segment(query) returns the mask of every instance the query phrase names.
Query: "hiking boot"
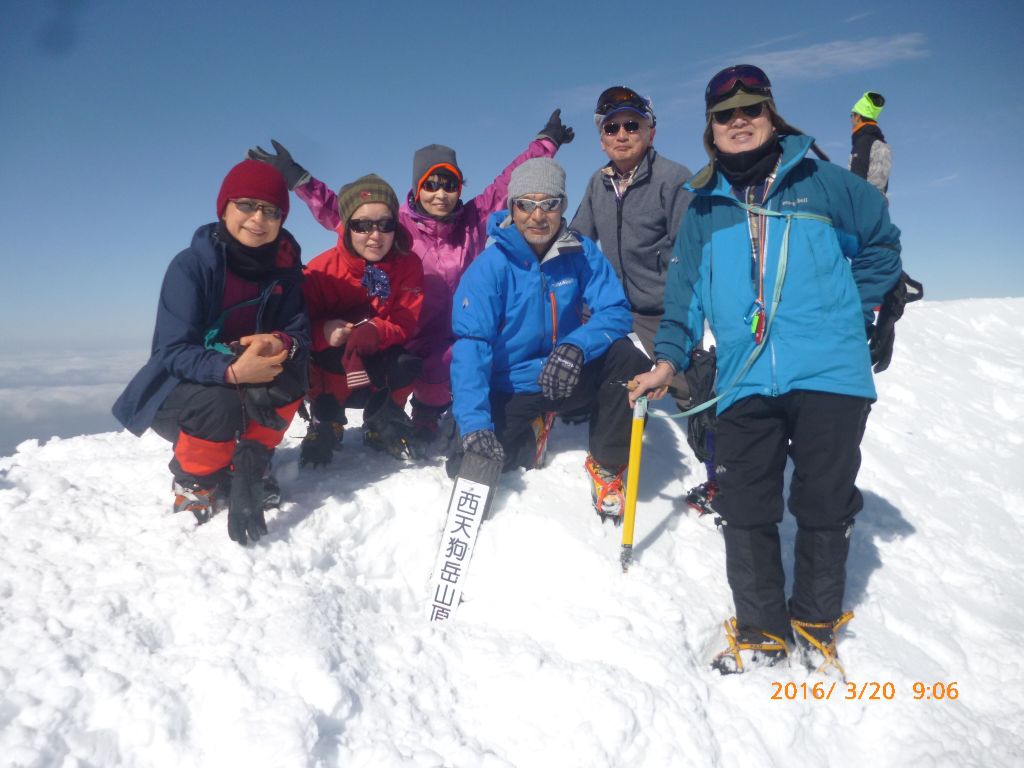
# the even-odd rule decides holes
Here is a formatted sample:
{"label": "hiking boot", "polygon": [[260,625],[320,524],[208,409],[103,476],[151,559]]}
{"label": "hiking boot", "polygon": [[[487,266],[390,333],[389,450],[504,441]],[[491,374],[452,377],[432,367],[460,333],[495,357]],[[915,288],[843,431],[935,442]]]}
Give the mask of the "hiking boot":
{"label": "hiking boot", "polygon": [[387,453],[393,457],[401,460],[418,458],[421,454],[420,447],[414,437],[414,428],[412,420],[390,397],[386,390],[375,395],[377,402],[371,401],[364,410],[363,433],[363,444],[375,450]]}
{"label": "hiking boot", "polygon": [[687,504],[696,512],[702,516],[707,514],[714,513],[712,502],[718,491],[718,487],[717,482],[709,480],[701,484],[690,489],[687,494],[685,499]]}
{"label": "hiking boot", "polygon": [[850,621],[854,615],[852,611],[847,611],[833,622],[807,622],[791,618],[791,624],[800,658],[807,669],[823,674],[838,676],[845,684],[845,671],[838,658],[836,646],[836,634],[840,628]]}
{"label": "hiking boot", "polygon": [[533,468],[539,468],[543,466],[546,461],[547,444],[550,432],[553,425],[555,414],[554,412],[544,414],[540,414],[531,421],[531,426],[535,440],[535,451],[533,459]]}
{"label": "hiking boot", "polygon": [[624,466],[615,471],[611,471],[598,463],[588,454],[585,464],[585,468],[592,481],[592,498],[595,510],[603,522],[610,518],[614,521],[615,525],[621,524],[625,503],[625,495],[623,483]]}
{"label": "hiking boot", "polygon": [[415,396],[411,399],[412,409],[411,419],[416,440],[423,444],[432,444],[439,434],[439,424],[441,417],[449,406],[432,406],[422,403]]}
{"label": "hiking boot", "polygon": [[300,451],[300,467],[311,463],[313,467],[324,466],[331,462],[334,451],[342,448],[344,433],[344,423],[324,420],[311,422],[306,434],[302,439]]}
{"label": "hiking boot", "polygon": [[757,629],[738,630],[735,616],[724,622],[727,643],[727,647],[714,658],[711,664],[711,668],[723,675],[740,674],[755,668],[772,667],[786,659],[788,655],[787,645],[785,639]]}
{"label": "hiking boot", "polygon": [[273,509],[279,509],[281,504],[281,493],[279,484],[273,474],[268,472],[263,476],[263,487],[262,506],[265,512]]}
{"label": "hiking boot", "polygon": [[172,490],[175,494],[173,513],[187,511],[192,513],[196,519],[198,525],[205,524],[216,514],[225,508],[225,498],[220,492],[218,486],[204,487],[197,482],[176,479],[172,480]]}

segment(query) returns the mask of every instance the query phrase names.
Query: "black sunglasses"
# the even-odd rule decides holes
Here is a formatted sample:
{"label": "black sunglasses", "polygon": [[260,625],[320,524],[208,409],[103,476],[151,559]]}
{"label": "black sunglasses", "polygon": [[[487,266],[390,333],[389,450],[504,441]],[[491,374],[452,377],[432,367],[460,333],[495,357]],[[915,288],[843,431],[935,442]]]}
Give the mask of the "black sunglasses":
{"label": "black sunglasses", "polygon": [[452,193],[459,191],[460,185],[458,181],[449,177],[439,177],[437,178],[428,178],[422,185],[422,189],[428,192],[435,192],[443,189],[445,192]]}
{"label": "black sunglasses", "polygon": [[380,220],[362,219],[353,219],[349,221],[348,228],[353,232],[361,234],[368,234],[375,230],[385,234],[394,232],[396,228],[396,220],[393,218],[385,218]]}
{"label": "black sunglasses", "polygon": [[621,128],[625,128],[626,132],[631,134],[637,132],[640,126],[640,122],[633,120],[629,120],[621,124],[617,122],[608,121],[602,125],[602,131],[607,135],[612,136],[618,134]]}
{"label": "black sunglasses", "polygon": [[750,119],[754,119],[762,115],[765,106],[765,102],[758,102],[760,103],[736,108],[731,108],[713,112],[712,114],[714,121],[720,125],[726,125],[731,121],[736,110],[741,111],[744,115]]}

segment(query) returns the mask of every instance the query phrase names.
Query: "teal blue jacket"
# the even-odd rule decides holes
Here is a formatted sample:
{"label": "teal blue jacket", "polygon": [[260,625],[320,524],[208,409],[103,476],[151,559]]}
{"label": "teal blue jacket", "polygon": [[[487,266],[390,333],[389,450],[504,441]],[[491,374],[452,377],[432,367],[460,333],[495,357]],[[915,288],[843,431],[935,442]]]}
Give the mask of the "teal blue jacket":
{"label": "teal blue jacket", "polygon": [[[749,233],[748,215],[722,175],[716,172],[706,186],[697,190],[681,226],[668,270],[663,321],[655,338],[656,358],[670,361],[680,371],[688,368],[691,352],[702,340],[706,318],[717,343],[719,414],[739,399],[754,395],[777,396],[798,388],[876,399],[864,324],[873,320],[873,311],[901,274],[900,231],[890,221],[887,202],[870,184],[841,167],[805,156],[813,140],[811,136],[781,136],[782,158],[764,208],[790,217],[767,216],[763,298],[766,318],[772,313],[785,232],[789,228],[786,268],[773,318],[759,355],[747,371],[743,370],[756,346],[750,323],[758,294],[758,273]],[[808,214],[827,219],[799,218]]]}

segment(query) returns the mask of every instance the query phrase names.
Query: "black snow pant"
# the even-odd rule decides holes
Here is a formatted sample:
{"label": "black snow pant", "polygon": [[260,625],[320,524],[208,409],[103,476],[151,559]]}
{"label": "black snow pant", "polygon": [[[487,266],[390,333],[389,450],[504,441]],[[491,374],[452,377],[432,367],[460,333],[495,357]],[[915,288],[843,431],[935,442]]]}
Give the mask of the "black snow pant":
{"label": "black snow pant", "polygon": [[204,385],[191,382],[178,383],[162,404],[151,426],[156,433],[174,444],[174,456],[169,465],[173,475],[181,482],[197,482],[205,487],[211,484],[229,467],[237,442],[242,441],[255,441],[270,451],[281,442],[307,388],[306,361],[302,359],[287,362],[284,371],[268,384],[236,387],[225,385]]}
{"label": "black snow pant", "polygon": [[[533,468],[536,449],[535,438],[531,422],[538,416],[550,412],[562,414],[589,410],[589,451],[598,464],[615,470],[628,463],[632,411],[628,401],[628,394],[622,383],[651,368],[651,360],[626,337],[613,343],[604,355],[584,365],[579,382],[570,397],[556,400],[547,399],[542,393],[506,393],[492,390],[489,398],[496,435],[506,454],[505,472],[518,467]],[[455,449],[449,459],[448,470],[453,477],[461,460],[460,448]]]}
{"label": "black snow pant", "polygon": [[[833,622],[841,615],[845,585],[847,556],[854,517],[864,504],[855,482],[860,464],[860,445],[871,403],[864,398],[798,389],[777,397],[753,396],[737,401],[719,416],[716,437],[716,453],[719,489],[714,507],[724,520],[727,577],[733,596],[739,629],[755,628],[784,638],[790,636],[790,617],[811,622]],[[788,505],[798,524],[792,596],[787,609],[778,525],[784,510],[783,489],[787,457],[794,461]]]}

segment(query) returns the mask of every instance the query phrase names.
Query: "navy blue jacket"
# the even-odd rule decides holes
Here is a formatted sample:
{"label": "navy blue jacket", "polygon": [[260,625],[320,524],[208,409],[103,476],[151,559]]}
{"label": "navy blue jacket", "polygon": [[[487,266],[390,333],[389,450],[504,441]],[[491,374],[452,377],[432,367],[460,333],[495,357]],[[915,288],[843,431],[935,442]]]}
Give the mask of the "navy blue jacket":
{"label": "navy blue jacket", "polygon": [[[161,289],[150,359],[132,379],[113,406],[112,413],[129,431],[140,436],[152,423],[160,407],[173,389],[182,381],[206,385],[225,385],[225,372],[235,357],[205,347],[205,336],[222,315],[227,266],[226,247],[217,235],[215,223],[201,226],[194,235],[191,245],[176,256],[168,267]],[[260,284],[261,300],[257,308],[257,321],[253,333],[280,331],[288,335],[296,346],[296,360],[307,355],[310,343],[309,322],[301,289],[301,264],[299,247],[289,232],[282,230],[282,240],[287,240],[294,263]]]}

